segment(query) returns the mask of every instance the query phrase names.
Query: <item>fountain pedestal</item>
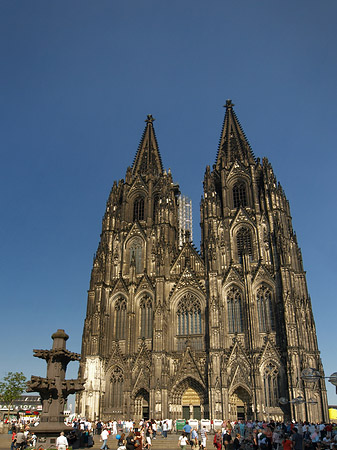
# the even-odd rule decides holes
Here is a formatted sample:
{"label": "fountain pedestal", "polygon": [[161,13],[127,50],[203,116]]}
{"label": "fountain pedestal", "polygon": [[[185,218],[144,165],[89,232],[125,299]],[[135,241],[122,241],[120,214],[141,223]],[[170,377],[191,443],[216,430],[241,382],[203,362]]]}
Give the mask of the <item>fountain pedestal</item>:
{"label": "fountain pedestal", "polygon": [[66,380],[65,377],[67,365],[71,361],[79,361],[81,356],[66,349],[66,342],[69,337],[63,330],[60,329],[52,335],[53,342],[53,346],[51,350],[34,350],[34,356],[46,360],[47,364],[47,374],[46,378],[36,376],[32,376],[28,384],[27,392],[39,392],[42,400],[42,411],[40,417],[40,422],[38,426],[34,427],[34,431],[37,436],[37,446],[46,449],[51,448],[55,448],[57,438],[61,431],[68,432],[72,430],[64,424],[64,407],[66,403],[68,395],[73,394],[84,389],[84,380],[80,379],[74,379]]}

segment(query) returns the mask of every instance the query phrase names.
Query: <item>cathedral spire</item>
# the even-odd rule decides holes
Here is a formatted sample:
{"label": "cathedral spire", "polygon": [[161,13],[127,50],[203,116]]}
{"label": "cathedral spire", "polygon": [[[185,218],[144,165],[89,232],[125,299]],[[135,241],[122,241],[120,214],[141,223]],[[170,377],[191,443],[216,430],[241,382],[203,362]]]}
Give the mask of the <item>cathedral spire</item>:
{"label": "cathedral spire", "polygon": [[161,175],[163,172],[162,162],[161,159],[153,125],[154,119],[152,115],[147,115],[146,124],[138,150],[136,155],[134,161],[132,168],[132,173],[134,176],[139,174],[143,176],[151,174],[155,176]]}
{"label": "cathedral spire", "polygon": [[216,168],[219,169],[222,164],[222,160],[224,160],[225,165],[233,163],[236,160],[246,163],[255,163],[255,157],[248,141],[233,108],[234,105],[231,100],[227,100],[225,105],[226,111],[216,160]]}

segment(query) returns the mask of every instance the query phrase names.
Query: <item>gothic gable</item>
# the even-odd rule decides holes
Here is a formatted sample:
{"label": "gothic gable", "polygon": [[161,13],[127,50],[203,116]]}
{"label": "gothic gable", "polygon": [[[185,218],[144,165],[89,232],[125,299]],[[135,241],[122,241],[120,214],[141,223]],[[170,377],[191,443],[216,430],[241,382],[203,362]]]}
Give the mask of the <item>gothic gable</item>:
{"label": "gothic gable", "polygon": [[186,266],[188,265],[195,271],[202,276],[204,273],[204,264],[200,256],[196,250],[191,244],[190,242],[186,242],[179,253],[177,257],[173,263],[170,272],[172,274],[181,274]]}
{"label": "gothic gable", "polygon": [[154,293],[154,287],[152,284],[150,279],[147,274],[144,274],[141,279],[136,289],[135,295],[139,294],[142,291],[150,291],[153,295]]}
{"label": "gothic gable", "polygon": [[151,366],[152,360],[151,355],[144,341],[142,341],[139,347],[136,359],[133,364],[133,367],[132,372],[134,373],[140,370],[140,369],[145,370],[143,369],[149,370]]}
{"label": "gothic gable", "polygon": [[133,196],[135,192],[140,191],[144,191],[148,194],[148,190],[146,185],[144,181],[140,175],[138,175],[134,180],[134,181],[131,186],[129,191],[128,196],[129,197]]}
{"label": "gothic gable", "polygon": [[125,370],[125,358],[121,351],[118,340],[114,340],[112,346],[112,350],[109,358],[106,363],[106,372],[111,368],[115,366],[118,366]]}
{"label": "gothic gable", "polygon": [[179,367],[176,373],[173,381],[173,385],[179,383],[187,377],[191,377],[198,381],[205,388],[205,383],[199,368],[196,362],[190,347],[188,345],[181,358]]}
{"label": "gothic gable", "polygon": [[237,212],[230,226],[231,230],[233,231],[236,226],[241,225],[245,225],[243,224],[250,225],[254,230],[255,226],[255,225],[245,209],[241,207]]}
{"label": "gothic gable", "polygon": [[178,292],[184,288],[188,287],[192,287],[198,290],[202,293],[203,297],[205,296],[205,290],[197,278],[195,273],[193,272],[191,268],[187,267],[186,267],[179,280],[177,284],[175,284],[169,295],[170,299],[176,292]]}
{"label": "gothic gable", "polygon": [[124,293],[127,297],[129,293],[129,292],[128,288],[123,278],[121,276],[116,282],[112,290],[111,291],[111,295],[115,295],[117,292]]}
{"label": "gothic gable", "polygon": [[227,181],[233,178],[242,177],[242,176],[246,178],[248,175],[249,177],[249,171],[240,161],[236,160],[231,166],[230,170],[227,177]]}
{"label": "gothic gable", "polygon": [[257,362],[260,367],[265,363],[268,361],[273,361],[278,365],[279,365],[281,360],[281,356],[278,350],[272,341],[267,337],[266,336],[264,345],[261,350]]}
{"label": "gothic gable", "polygon": [[264,282],[271,283],[273,287],[275,283],[274,277],[271,274],[269,270],[263,265],[261,264],[257,269],[254,275],[253,276],[252,282],[256,285],[261,283]]}
{"label": "gothic gable", "polygon": [[238,364],[239,365],[249,367],[250,362],[243,347],[241,343],[238,339],[234,339],[234,343],[228,356],[224,358],[224,363],[226,366],[230,366]]}
{"label": "gothic gable", "polygon": [[250,393],[251,393],[251,382],[249,373],[250,372],[244,369],[247,369],[239,364],[236,365],[236,366],[232,368],[231,373],[229,380],[229,392],[233,392],[238,386],[241,386]]}
{"label": "gothic gable", "polygon": [[243,283],[243,278],[242,276],[236,268],[232,266],[229,269],[225,275],[222,282],[223,286],[226,284],[227,285],[231,283],[238,283],[241,287]]}
{"label": "gothic gable", "polygon": [[136,236],[141,237],[145,242],[146,240],[146,236],[141,226],[138,222],[137,222],[133,224],[131,228],[127,234],[125,238],[125,243],[133,237]]}

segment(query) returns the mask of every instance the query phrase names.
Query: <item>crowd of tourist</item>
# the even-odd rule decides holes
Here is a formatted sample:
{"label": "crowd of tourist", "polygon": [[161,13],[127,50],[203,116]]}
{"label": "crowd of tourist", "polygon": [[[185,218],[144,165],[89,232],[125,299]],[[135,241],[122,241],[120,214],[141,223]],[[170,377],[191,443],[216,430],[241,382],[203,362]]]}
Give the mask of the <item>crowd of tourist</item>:
{"label": "crowd of tourist", "polygon": [[[59,450],[66,450],[70,445],[73,449],[88,448],[94,446],[94,439],[100,442],[100,450],[108,450],[108,444],[109,436],[113,437],[118,450],[151,450],[154,440],[158,438],[167,439],[168,433],[181,433],[178,439],[177,446],[182,450],[204,450],[212,448],[220,450],[337,450],[337,424],[314,424],[306,422],[287,422],[283,423],[271,421],[270,422],[238,421],[233,422],[227,421],[222,422],[221,428],[209,430],[204,426],[192,427],[187,421],[181,432],[178,431],[176,422],[171,420],[159,421],[151,420],[136,422],[129,420],[119,421],[113,420],[104,422],[99,420],[94,422],[83,419],[74,419],[66,424],[69,426],[69,432],[59,437],[57,446]],[[37,444],[37,437],[34,431],[34,425],[38,425],[38,418],[30,421],[19,420],[11,422],[12,439],[11,450],[23,450],[27,448],[35,449]]]}

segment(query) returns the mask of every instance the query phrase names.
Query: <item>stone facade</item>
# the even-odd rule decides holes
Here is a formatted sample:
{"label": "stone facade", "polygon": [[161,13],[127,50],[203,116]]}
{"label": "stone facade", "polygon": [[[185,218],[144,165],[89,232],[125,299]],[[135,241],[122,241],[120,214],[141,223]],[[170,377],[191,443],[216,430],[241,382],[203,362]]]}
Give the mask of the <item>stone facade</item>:
{"label": "stone facade", "polygon": [[[125,179],[114,183],[108,199],[102,226],[101,239],[93,263],[83,335],[80,373],[86,380],[85,390],[77,398],[78,412],[90,418],[148,418],[276,419],[289,418],[318,421],[327,419],[327,400],[324,379],[314,383],[303,382],[300,371],[311,366],[324,375],[317,343],[315,327],[300,250],[292,225],[289,204],[268,160],[255,158],[234,111],[232,101],[226,101],[226,112],[214,169],[206,168],[201,206],[201,249],[200,254],[189,239],[179,248],[178,198],[180,193],[170,171],[166,172],[163,168],[151,116],[147,117],[145,129],[133,165],[127,169]],[[280,405],[279,398],[284,397],[290,400],[302,395],[306,403]]]}

